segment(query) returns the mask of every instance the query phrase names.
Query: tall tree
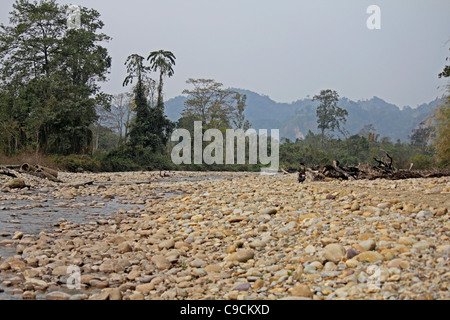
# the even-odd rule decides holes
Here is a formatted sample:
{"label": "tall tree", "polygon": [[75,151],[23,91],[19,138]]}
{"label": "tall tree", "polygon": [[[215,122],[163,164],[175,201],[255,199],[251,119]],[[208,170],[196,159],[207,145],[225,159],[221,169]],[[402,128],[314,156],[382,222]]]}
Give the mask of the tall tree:
{"label": "tall tree", "polygon": [[435,132],[436,136],[434,142],[434,146],[441,166],[446,167],[450,167],[450,93],[449,93],[443,97],[441,104],[437,108],[433,116],[433,119],[436,123],[435,128]]}
{"label": "tall tree", "polygon": [[127,140],[131,117],[133,116],[132,104],[129,93],[121,93],[113,96],[113,102],[111,106],[111,111],[113,124],[113,128],[117,131],[119,135],[119,139],[118,143],[120,145]]}
{"label": "tall tree", "polygon": [[[44,151],[62,153],[87,153],[93,136],[89,127],[96,119],[95,106],[99,104],[108,105],[108,96],[102,93],[97,83],[105,80],[111,64],[111,60],[106,49],[98,43],[108,41],[109,37],[99,32],[103,26],[98,11],[85,8],[80,9],[81,26],[77,29],[67,29],[67,6],[57,4],[54,0],[38,1],[17,0],[14,4],[9,26],[0,25],[0,87],[2,99],[0,107],[8,109],[12,121],[18,124],[19,132],[12,136],[16,142],[15,151],[29,145],[35,145],[37,153],[41,145]],[[0,122],[5,121],[3,117]]]}
{"label": "tall tree", "polygon": [[[433,144],[436,150],[436,154],[441,166],[446,167],[450,167],[450,85],[447,79],[446,90],[442,97],[440,105],[437,106],[431,120],[435,123],[435,128],[434,132],[435,136]],[[446,65],[441,73],[437,74],[439,78],[450,78],[450,66]],[[449,61],[450,57],[446,57],[446,61]]]}
{"label": "tall tree", "polygon": [[195,88],[183,90],[183,94],[188,94],[188,98],[185,103],[185,107],[182,114],[184,118],[188,118],[192,120],[198,120],[202,121],[205,128],[223,128],[232,127],[244,129],[248,129],[250,126],[249,122],[245,120],[244,112],[246,107],[246,96],[232,90],[223,88],[223,84],[217,82],[211,79],[190,79],[186,82]]}
{"label": "tall tree", "polygon": [[[107,80],[107,75],[111,66],[111,59],[106,48],[99,44],[110,40],[109,36],[99,32],[105,24],[100,20],[100,15],[95,9],[81,8],[80,13],[81,28],[75,29],[67,29],[64,36],[61,40],[61,47],[55,61],[58,69],[53,80],[63,90],[59,90],[58,101],[53,110],[53,116],[56,121],[51,120],[44,124],[53,132],[48,140],[51,146],[61,145],[66,147],[57,151],[65,153],[81,153],[88,152],[93,137],[89,127],[97,118],[96,107],[100,106],[109,110],[111,96],[102,92],[98,82],[103,82]],[[60,9],[66,12],[66,5]],[[54,150],[54,146],[49,148]]]}
{"label": "tall tree", "polygon": [[[450,85],[447,81],[446,90],[441,100],[441,104],[437,106],[435,111],[432,117],[432,120],[435,124],[435,130],[434,132],[435,136],[433,144],[436,150],[436,154],[441,166],[447,167],[450,166]],[[440,78],[450,78],[450,66],[446,65],[443,71],[437,76]],[[447,62],[450,58],[450,57],[446,57]]]}
{"label": "tall tree", "polygon": [[325,133],[326,131],[330,131],[334,132],[336,128],[337,130],[345,136],[345,132],[341,125],[346,123],[346,119],[348,115],[348,111],[339,107],[338,108],[339,96],[336,91],[327,89],[329,90],[322,90],[319,95],[315,95],[313,98],[313,101],[321,101],[316,111],[318,127],[321,132],[322,142],[324,141]]}
{"label": "tall tree", "polygon": [[124,81],[123,86],[131,84],[136,77],[137,82],[134,88],[134,100],[136,116],[130,132],[130,143],[132,147],[145,148],[150,147],[155,151],[161,151],[168,141],[174,125],[164,114],[164,106],[159,104],[155,107],[150,107],[147,97],[151,89],[152,81],[148,75],[153,70],[151,66],[144,66],[145,59],[137,54],[133,54],[127,58],[126,64],[128,74]]}
{"label": "tall tree", "polygon": [[158,142],[155,142],[156,137],[152,133],[152,129],[150,125],[150,121],[151,113],[145,93],[145,87],[144,82],[148,77],[148,73],[150,72],[150,68],[144,65],[145,58],[137,54],[132,54],[127,59],[125,63],[127,67],[127,75],[123,83],[123,87],[133,83],[135,78],[137,81],[133,89],[134,97],[134,103],[136,115],[130,131],[130,144],[133,146],[137,146],[146,147],[151,145],[155,146]]}
{"label": "tall tree", "polygon": [[410,137],[411,145],[421,150],[425,150],[428,144],[432,137],[433,129],[432,127],[427,125],[426,121],[422,121],[417,128],[413,129]]}
{"label": "tall tree", "polygon": [[176,58],[172,52],[164,50],[157,51],[151,52],[147,59],[150,61],[150,67],[152,71],[157,72],[159,71],[158,97],[157,104],[157,108],[164,108],[163,87],[164,76],[172,77],[174,74],[173,66],[175,66],[175,62]]}

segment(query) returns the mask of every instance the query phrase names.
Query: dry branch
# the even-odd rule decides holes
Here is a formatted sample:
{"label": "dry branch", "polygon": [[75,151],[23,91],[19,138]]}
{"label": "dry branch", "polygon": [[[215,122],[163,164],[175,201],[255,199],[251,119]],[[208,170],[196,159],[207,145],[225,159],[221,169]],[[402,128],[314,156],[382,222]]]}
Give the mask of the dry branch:
{"label": "dry branch", "polygon": [[431,171],[407,170],[397,169],[392,166],[393,160],[387,153],[387,155],[389,162],[373,158],[379,165],[373,166],[367,164],[356,167],[344,167],[340,166],[338,161],[334,160],[332,165],[327,165],[317,168],[308,168],[306,171],[306,176],[309,181],[324,181],[329,179],[352,180],[371,180],[380,179],[395,180],[417,178],[430,178],[435,177],[450,176],[450,170],[435,170]]}

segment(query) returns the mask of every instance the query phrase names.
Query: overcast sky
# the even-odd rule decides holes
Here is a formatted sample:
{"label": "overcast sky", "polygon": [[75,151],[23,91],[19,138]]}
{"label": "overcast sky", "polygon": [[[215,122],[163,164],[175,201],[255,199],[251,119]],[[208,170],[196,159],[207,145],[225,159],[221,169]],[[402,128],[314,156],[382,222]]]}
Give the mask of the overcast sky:
{"label": "overcast sky", "polygon": [[[113,61],[109,82],[103,85],[103,89],[109,93],[123,92],[122,83],[125,76],[125,60],[128,55],[135,53],[148,57],[149,52],[162,49],[172,51],[177,58],[174,77],[166,80],[165,90],[166,100],[178,95],[187,87],[186,80],[190,78],[210,78],[222,83],[227,87],[246,89],[268,96],[278,102],[290,102],[317,94],[323,89],[332,89],[353,100],[369,99],[376,96],[402,107],[406,105],[413,107],[430,101],[442,95],[446,81],[436,76],[444,67],[450,44],[450,1],[446,0],[277,0],[131,0],[123,1],[101,0],[57,0],[62,4],[72,4],[93,8],[100,12],[106,27],[102,30],[113,39],[107,46]],[[378,5],[381,10],[381,30],[368,30],[366,22],[371,15],[366,12],[369,5]],[[0,23],[7,23],[14,0],[0,0]]]}

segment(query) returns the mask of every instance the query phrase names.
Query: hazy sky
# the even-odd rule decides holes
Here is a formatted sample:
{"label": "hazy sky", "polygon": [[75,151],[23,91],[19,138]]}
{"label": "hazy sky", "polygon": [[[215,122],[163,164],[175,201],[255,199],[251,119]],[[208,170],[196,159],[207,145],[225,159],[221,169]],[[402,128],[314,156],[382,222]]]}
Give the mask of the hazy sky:
{"label": "hazy sky", "polygon": [[[188,78],[210,78],[222,83],[227,87],[247,89],[266,95],[278,102],[290,102],[317,94],[323,89],[334,89],[341,95],[354,100],[369,99],[376,96],[401,107],[407,105],[413,107],[432,100],[442,95],[446,81],[436,77],[443,69],[450,44],[450,0],[308,0],[132,0],[122,1],[100,0],[58,0],[62,4],[73,4],[96,9],[105,25],[104,32],[113,38],[107,45],[113,61],[109,82],[103,85],[103,89],[109,93],[123,92],[122,83],[126,73],[124,63],[128,54],[137,53],[146,57],[150,52],[161,49],[172,51],[177,58],[174,77],[166,80],[165,90],[166,100],[178,95],[189,86],[185,83]],[[381,10],[381,30],[369,30],[365,24],[370,15],[366,11],[370,5],[378,5]],[[0,0],[0,22],[7,23],[14,0]]]}

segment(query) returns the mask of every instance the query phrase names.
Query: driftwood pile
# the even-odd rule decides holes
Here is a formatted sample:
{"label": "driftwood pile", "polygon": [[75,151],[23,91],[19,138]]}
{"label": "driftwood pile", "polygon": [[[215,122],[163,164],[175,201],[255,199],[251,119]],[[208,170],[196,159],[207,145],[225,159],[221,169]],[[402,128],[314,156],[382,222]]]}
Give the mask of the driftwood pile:
{"label": "driftwood pile", "polygon": [[325,181],[333,179],[350,180],[371,180],[380,179],[395,180],[417,178],[429,178],[446,176],[450,176],[450,171],[446,170],[430,170],[426,171],[420,170],[412,170],[412,164],[410,169],[397,169],[392,166],[393,160],[387,153],[386,155],[389,161],[373,158],[379,165],[374,166],[366,164],[355,167],[350,166],[346,167],[340,166],[339,161],[334,160],[332,165],[327,165],[320,167],[306,168],[306,178],[310,181]]}
{"label": "driftwood pile", "polygon": [[13,178],[19,178],[19,174],[22,173],[28,174],[42,179],[47,179],[54,182],[63,182],[58,179],[58,171],[45,167],[38,165],[33,166],[27,163],[20,166],[0,166],[0,174],[3,175],[9,176]]}

